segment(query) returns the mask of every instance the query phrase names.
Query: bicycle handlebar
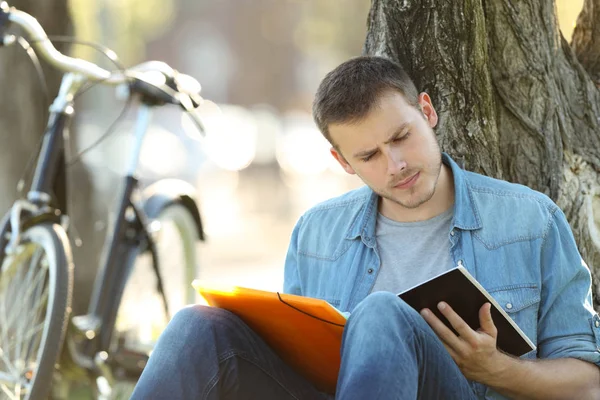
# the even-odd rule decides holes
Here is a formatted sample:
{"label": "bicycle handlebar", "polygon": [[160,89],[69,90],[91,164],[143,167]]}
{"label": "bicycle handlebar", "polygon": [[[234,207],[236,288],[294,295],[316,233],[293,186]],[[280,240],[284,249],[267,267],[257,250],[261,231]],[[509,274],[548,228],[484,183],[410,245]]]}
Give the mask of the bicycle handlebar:
{"label": "bicycle handlebar", "polygon": [[90,62],[84,60],[63,55],[54,46],[48,38],[44,30],[37,20],[32,16],[22,11],[12,8],[8,8],[7,3],[3,2],[2,12],[7,12],[9,21],[19,26],[24,30],[36,52],[38,54],[55,67],[65,72],[72,72],[80,74],[92,80],[101,80],[109,84],[119,84],[127,81],[126,76],[121,73],[114,73],[106,70]]}
{"label": "bicycle handlebar", "polygon": [[194,109],[199,106],[203,99],[199,96],[200,84],[192,77],[177,72],[164,62],[154,61],[145,62],[124,71],[108,71],[91,62],[77,58],[67,56],[59,52],[48,38],[44,29],[34,17],[27,13],[8,6],[7,1],[1,1],[0,6],[0,34],[4,33],[2,24],[8,21],[20,26],[24,30],[36,53],[56,68],[64,72],[70,72],[78,74],[92,81],[99,81],[104,84],[115,85],[129,83],[138,77],[139,73],[150,72],[159,72],[176,81],[176,87],[171,90],[163,85],[155,87],[172,96],[173,92],[183,95],[183,97],[173,96],[177,101],[191,116],[201,133],[205,134],[205,128],[199,116]]}

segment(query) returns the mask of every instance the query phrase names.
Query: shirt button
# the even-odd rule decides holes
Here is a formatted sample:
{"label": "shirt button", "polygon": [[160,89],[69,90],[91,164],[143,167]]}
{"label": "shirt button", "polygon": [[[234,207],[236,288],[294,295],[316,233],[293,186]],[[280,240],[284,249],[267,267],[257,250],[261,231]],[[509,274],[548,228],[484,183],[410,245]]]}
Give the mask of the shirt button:
{"label": "shirt button", "polygon": [[595,326],[598,327],[600,327],[600,321],[596,320],[595,322]]}
{"label": "shirt button", "polygon": [[368,271],[369,274],[372,274],[373,273],[373,269],[371,268],[369,268]]}
{"label": "shirt button", "polygon": [[451,230],[450,235],[453,236],[455,235],[455,231],[453,230]]}
{"label": "shirt button", "polygon": [[507,309],[512,309],[513,307],[512,303],[507,303],[506,306]]}

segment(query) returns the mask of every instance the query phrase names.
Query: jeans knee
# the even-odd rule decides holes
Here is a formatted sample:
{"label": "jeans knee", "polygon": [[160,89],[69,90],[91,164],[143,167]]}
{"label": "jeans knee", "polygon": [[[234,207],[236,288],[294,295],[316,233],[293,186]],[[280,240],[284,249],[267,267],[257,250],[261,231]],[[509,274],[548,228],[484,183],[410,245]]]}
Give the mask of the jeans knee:
{"label": "jeans knee", "polygon": [[232,324],[222,323],[225,321],[231,321],[235,323],[237,319],[235,315],[228,311],[220,308],[198,305],[192,305],[180,309],[173,317],[168,326],[172,331],[181,332],[187,331],[204,332],[208,329],[214,329],[223,325],[227,326]]}
{"label": "jeans knee", "polygon": [[383,314],[387,315],[392,314],[411,314],[415,313],[415,310],[394,293],[386,292],[380,291],[382,292],[375,292],[367,296],[357,307],[356,311],[362,311],[371,314]]}
{"label": "jeans knee", "polygon": [[349,319],[349,323],[359,324],[369,329],[391,327],[400,327],[403,329],[411,329],[420,323],[424,322],[419,314],[399,297],[393,293],[387,292],[375,292],[366,297],[356,308],[352,313]]}
{"label": "jeans knee", "polygon": [[185,325],[201,323],[205,320],[210,319],[207,315],[210,307],[198,305],[190,305],[183,308],[177,311],[170,322],[170,324],[175,325]]}

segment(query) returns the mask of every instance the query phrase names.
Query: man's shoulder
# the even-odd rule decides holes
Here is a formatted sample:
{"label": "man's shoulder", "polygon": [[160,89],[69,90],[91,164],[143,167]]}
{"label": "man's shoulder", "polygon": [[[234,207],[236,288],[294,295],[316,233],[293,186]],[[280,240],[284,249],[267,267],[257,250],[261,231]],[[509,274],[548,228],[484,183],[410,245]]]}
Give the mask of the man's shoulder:
{"label": "man's shoulder", "polygon": [[465,176],[469,190],[470,197],[476,211],[482,223],[482,229],[475,234],[488,248],[494,248],[514,242],[540,239],[544,238],[548,230],[550,220],[558,207],[548,196],[523,185],[493,178],[470,172],[466,172]]}
{"label": "man's shoulder", "polygon": [[303,214],[297,227],[301,231],[311,231],[310,236],[320,237],[322,236],[319,232],[327,232],[327,236],[331,239],[337,235],[343,235],[350,231],[351,227],[360,219],[359,217],[373,194],[372,190],[367,186],[363,186],[317,204],[310,208]]}
{"label": "man's shoulder", "polygon": [[352,231],[356,224],[361,222],[360,216],[372,197],[373,193],[368,187],[362,187],[322,202],[314,206],[303,214],[295,229],[297,236],[297,250],[299,254],[325,260],[335,260],[347,250],[349,242],[344,240],[348,233]]}
{"label": "man's shoulder", "polygon": [[494,201],[500,204],[507,202],[513,205],[515,201],[523,204],[528,203],[535,206],[543,208],[552,213],[558,206],[546,195],[527,186],[521,184],[509,182],[505,180],[498,179],[472,172],[465,171],[466,180],[473,197],[485,198],[490,201]]}
{"label": "man's shoulder", "polygon": [[318,203],[305,212],[303,216],[305,218],[309,218],[326,214],[333,215],[340,214],[346,214],[354,210],[361,209],[369,200],[373,192],[371,190],[368,186],[363,186],[347,192],[343,194]]}

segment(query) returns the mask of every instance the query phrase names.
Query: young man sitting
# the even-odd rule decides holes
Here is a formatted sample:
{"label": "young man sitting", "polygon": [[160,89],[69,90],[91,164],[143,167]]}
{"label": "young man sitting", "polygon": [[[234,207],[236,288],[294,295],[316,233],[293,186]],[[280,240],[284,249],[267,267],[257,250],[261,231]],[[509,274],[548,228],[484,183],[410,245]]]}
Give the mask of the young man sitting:
{"label": "young man sitting", "polygon": [[[528,188],[462,170],[449,156],[441,152],[433,129],[439,120],[428,94],[418,92],[410,78],[397,63],[378,57],[359,57],[343,63],[325,77],[318,90],[313,109],[315,121],[332,146],[331,153],[348,174],[357,174],[367,186],[314,206],[301,217],[292,234],[285,265],[284,292],[325,299],[342,311],[351,313],[344,331],[336,399],[503,399],[508,398],[547,399],[600,399],[600,320],[592,306],[590,273],[578,250],[564,213],[546,196]],[[193,305],[177,313],[163,334],[133,394],[134,399],[328,399],[335,395],[320,392],[283,362],[246,324],[225,310]],[[415,311],[394,294],[460,264],[464,267],[495,297],[538,348],[518,359],[496,350],[497,333],[488,303],[480,309],[480,329],[474,332],[452,309],[452,304],[439,303],[438,308],[458,332],[457,336],[428,310]]]}

